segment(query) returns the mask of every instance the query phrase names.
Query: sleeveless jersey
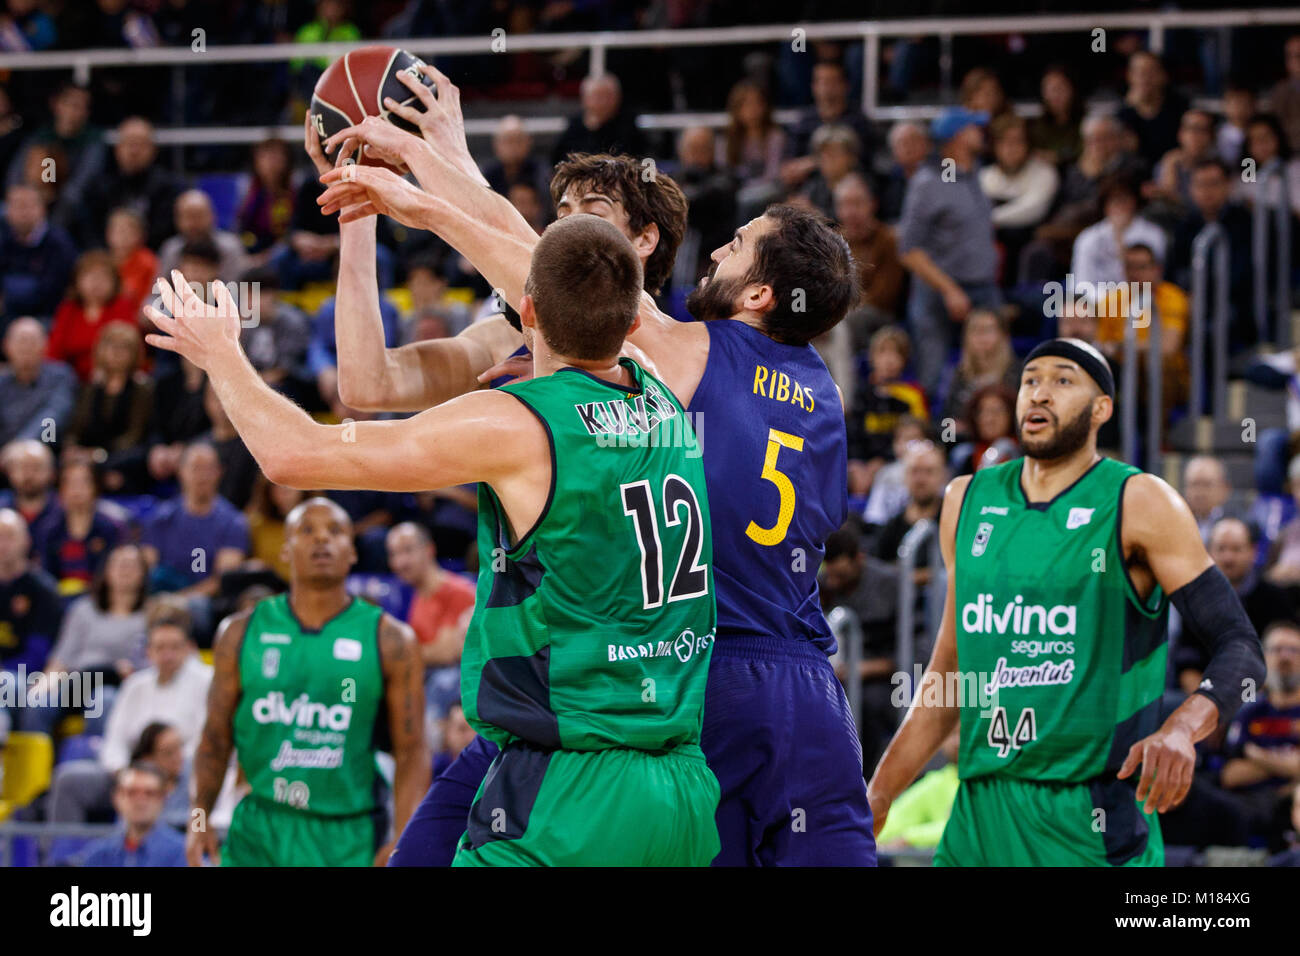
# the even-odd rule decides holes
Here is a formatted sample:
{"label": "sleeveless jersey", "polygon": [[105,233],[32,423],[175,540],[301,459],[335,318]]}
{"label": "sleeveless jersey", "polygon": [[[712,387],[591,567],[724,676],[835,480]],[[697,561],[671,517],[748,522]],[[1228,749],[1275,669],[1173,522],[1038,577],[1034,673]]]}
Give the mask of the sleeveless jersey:
{"label": "sleeveless jersey", "polygon": [[289,605],[287,593],[258,601],[248,622],[240,656],[241,695],[234,718],[234,746],[254,795],[277,804],[318,815],[339,816],[369,812],[376,806],[375,732],[384,697],[377,635],[382,609],[356,598],[318,631],[303,629]]}
{"label": "sleeveless jersey", "polygon": [[847,448],[845,418],[831,375],[814,347],[783,345],[737,319],[706,322],[711,339],[706,368],[689,407],[700,438],[714,519],[719,640],[740,636],[809,641],[830,655],[836,643],[820,607],[817,579],[826,537],[841,526],[847,515]]}
{"label": "sleeveless jersey", "polygon": [[1037,781],[1079,782],[1119,768],[1133,743],[1158,729],[1160,701],[1165,681],[1167,599],[1157,587],[1145,603],[1137,595],[1125,566],[1119,533],[1124,483],[1140,470],[1104,457],[1072,485],[1048,502],[1028,504],[1020,481],[1022,458],[977,472],[969,484],[960,511],[955,544],[955,580],[958,677],[943,691],[961,704],[960,776],[965,779],[995,774]]}
{"label": "sleeveless jersey", "polygon": [[622,747],[656,751],[699,742],[707,671],[716,620],[711,571],[712,551],[708,503],[698,444],[680,405],[663,384],[626,357],[619,362],[635,377],[636,387],[617,386],[574,368],[502,387],[538,417],[551,440],[552,486],[540,519],[511,545],[504,508],[487,483],[479,484],[479,573],[476,601],[462,659],[462,700],[466,717],[479,733],[502,745],[518,738],[544,748],[586,750]]}

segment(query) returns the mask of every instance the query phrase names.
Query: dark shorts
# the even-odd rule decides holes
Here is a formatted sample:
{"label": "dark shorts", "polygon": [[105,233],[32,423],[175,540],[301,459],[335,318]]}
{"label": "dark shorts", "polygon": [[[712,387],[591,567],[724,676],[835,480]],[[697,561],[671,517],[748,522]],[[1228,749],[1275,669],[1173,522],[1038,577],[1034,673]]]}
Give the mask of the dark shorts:
{"label": "dark shorts", "polygon": [[[845,694],[824,653],[802,641],[727,638],[715,643],[709,672],[701,747],[722,791],[716,821],[722,848],[713,865],[736,866],[874,866],[876,857],[858,737]],[[401,835],[389,866],[449,866],[467,826],[471,804],[499,748],[478,736],[434,783]]]}

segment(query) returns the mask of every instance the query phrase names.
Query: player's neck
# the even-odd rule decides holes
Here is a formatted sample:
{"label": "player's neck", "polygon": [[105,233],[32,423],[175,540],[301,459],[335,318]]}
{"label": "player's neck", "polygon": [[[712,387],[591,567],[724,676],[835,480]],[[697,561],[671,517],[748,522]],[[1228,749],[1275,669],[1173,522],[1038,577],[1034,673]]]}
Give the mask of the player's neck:
{"label": "player's neck", "polygon": [[289,605],[294,615],[303,629],[318,630],[328,621],[339,614],[351,601],[343,583],[339,583],[329,588],[319,589],[303,585],[296,585],[290,590]]}
{"label": "player's neck", "polygon": [[1092,443],[1071,454],[1057,459],[1038,459],[1024,456],[1021,472],[1021,483],[1028,501],[1037,503],[1049,501],[1073,484],[1101,458]]}
{"label": "player's neck", "polygon": [[546,349],[538,352],[534,357],[535,376],[539,377],[550,374],[560,369],[568,367],[579,369],[607,382],[622,385],[631,385],[636,384],[630,372],[620,364],[618,356],[607,360],[583,360],[560,356]]}

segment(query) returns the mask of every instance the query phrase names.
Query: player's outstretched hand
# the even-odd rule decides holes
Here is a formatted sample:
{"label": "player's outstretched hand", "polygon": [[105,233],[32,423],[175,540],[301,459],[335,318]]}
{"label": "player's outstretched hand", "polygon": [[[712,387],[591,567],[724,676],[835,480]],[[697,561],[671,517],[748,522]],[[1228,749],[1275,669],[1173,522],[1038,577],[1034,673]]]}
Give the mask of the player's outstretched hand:
{"label": "player's outstretched hand", "polygon": [[145,337],[152,346],[179,353],[207,372],[218,359],[238,353],[241,322],[239,309],[225,283],[214,281],[211,285],[211,305],[188,284],[180,270],[172,270],[170,283],[162,277],[157,281],[156,290],[169,315],[149,304],[144,307],[145,314],[163,334],[152,333]]}
{"label": "player's outstretched hand", "polygon": [[479,383],[487,383],[501,376],[509,376],[517,380],[525,380],[533,378],[533,360],[531,354],[525,354],[516,356],[511,356],[481,373],[478,377]]}
{"label": "player's outstretched hand", "polygon": [[324,215],[341,211],[340,222],[345,223],[376,214],[385,215],[413,228],[424,228],[421,216],[433,200],[420,189],[387,168],[347,164],[332,169],[319,178],[328,188],[316,199]]}
{"label": "player's outstretched hand", "polygon": [[1132,745],[1118,775],[1119,780],[1129,777],[1140,765],[1142,770],[1136,790],[1136,798],[1144,803],[1144,812],[1149,813],[1156,810],[1162,813],[1178,805],[1186,797],[1192,782],[1196,756],[1194,744],[1189,734],[1182,729],[1162,729]]}
{"label": "player's outstretched hand", "polygon": [[324,154],[318,133],[312,122],[312,112],[308,110],[304,119],[304,148],[317,171],[319,177],[331,168],[331,163]]}
{"label": "player's outstretched hand", "polygon": [[366,116],[361,123],[342,129],[325,140],[323,146],[326,155],[333,154],[349,140],[353,140],[361,146],[366,156],[388,163],[396,167],[405,167],[413,149],[429,149],[422,139],[377,116]]}
{"label": "player's outstretched hand", "polygon": [[419,100],[423,107],[423,111],[412,106],[403,106],[391,98],[385,98],[383,105],[395,115],[418,127],[424,140],[444,158],[470,177],[486,186],[486,181],[469,151],[466,139],[459,89],[448,77],[431,65],[422,64],[420,68],[422,74],[434,82],[434,91],[406,71],[398,72],[397,77]]}
{"label": "player's outstretched hand", "polygon": [[220,847],[215,832],[205,827],[200,829],[189,828],[186,836],[185,853],[188,865],[194,867],[204,866],[203,861],[205,856],[215,865],[220,865]]}

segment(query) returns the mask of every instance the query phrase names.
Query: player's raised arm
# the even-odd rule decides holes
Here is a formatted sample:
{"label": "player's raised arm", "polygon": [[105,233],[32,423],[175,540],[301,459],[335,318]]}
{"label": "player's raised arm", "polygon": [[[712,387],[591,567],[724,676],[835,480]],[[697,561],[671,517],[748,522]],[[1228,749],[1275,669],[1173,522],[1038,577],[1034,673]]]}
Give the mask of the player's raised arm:
{"label": "player's raised arm", "polygon": [[233,750],[233,722],[240,695],[240,655],[250,612],[243,612],[225,619],[220,626],[213,645],[213,676],[208,695],[206,719],[194,757],[191,800],[193,809],[186,839],[186,856],[190,866],[201,866],[205,854],[215,865],[220,862],[219,842],[209,819],[222,787]]}
{"label": "player's raised arm", "polygon": [[[423,667],[413,630],[385,613],[379,627],[379,647],[384,680],[387,715],[395,764],[393,789],[394,803],[394,833],[400,835],[429,786],[431,771],[430,756],[424,733],[424,712]],[[380,849],[375,865],[384,865],[393,847],[391,843]]]}
{"label": "player's raised arm", "polygon": [[216,282],[217,305],[207,306],[176,271],[171,285],[160,279],[157,289],[171,317],[150,306],[145,312],[164,334],[148,335],[150,344],[184,355],[207,372],[223,406],[251,454],[271,481],[291,487],[417,491],[481,481],[527,482],[550,468],[549,447],[542,427],[510,396],[488,391],[472,393],[406,420],[358,422],[335,426],[318,424],[289,400],[270,389],[252,367],[239,344],[240,323],[237,308],[225,287]]}
{"label": "player's raised arm", "polygon": [[890,804],[915,778],[957,724],[961,712],[957,702],[946,691],[959,683],[948,676],[957,670],[955,542],[958,519],[970,477],[962,476],[951,481],[944,496],[940,519],[940,546],[947,573],[947,587],[941,623],[931,658],[903,722],[888,746],[869,782],[868,795],[872,810],[874,831],[878,834],[884,825]]}
{"label": "player's raised arm", "polygon": [[1183,618],[1185,631],[1211,654],[1200,687],[1170,715],[1158,731],[1133,745],[1118,775],[1123,779],[1142,767],[1137,792],[1147,811],[1168,809],[1180,803],[1190,788],[1195,761],[1194,745],[1236,714],[1249,690],[1261,686],[1265,671],[1260,641],[1230,583],[1208,556],[1189,506],[1167,483],[1150,474],[1131,477],[1124,488],[1122,538],[1130,564],[1146,570],[1167,594]]}

